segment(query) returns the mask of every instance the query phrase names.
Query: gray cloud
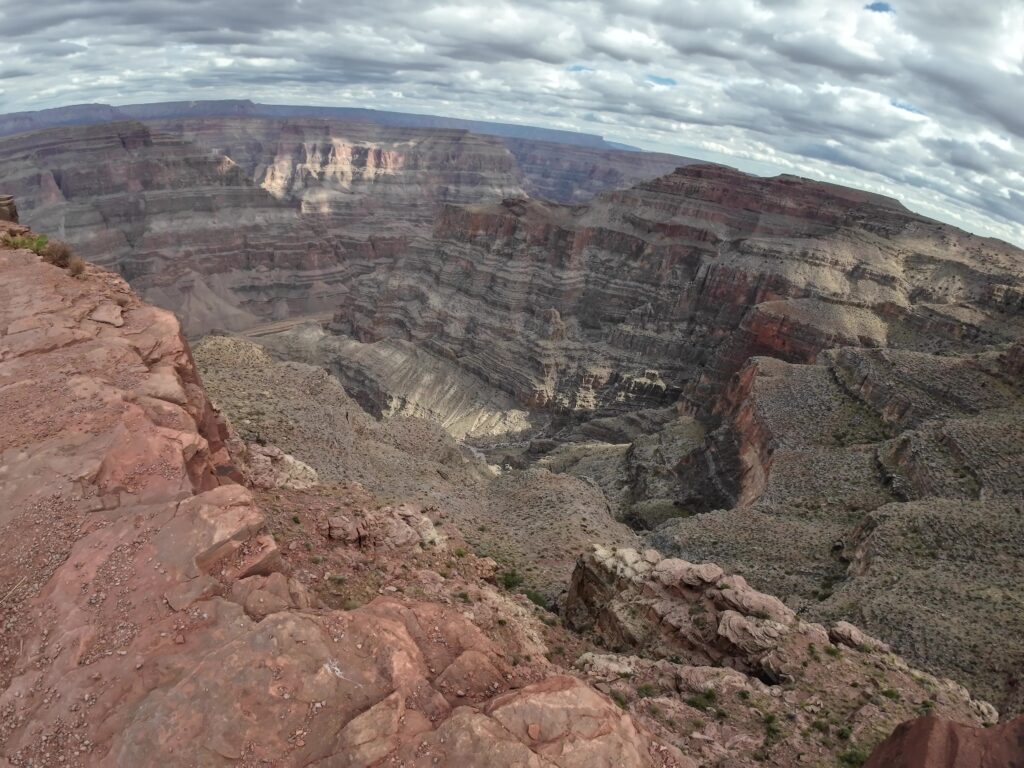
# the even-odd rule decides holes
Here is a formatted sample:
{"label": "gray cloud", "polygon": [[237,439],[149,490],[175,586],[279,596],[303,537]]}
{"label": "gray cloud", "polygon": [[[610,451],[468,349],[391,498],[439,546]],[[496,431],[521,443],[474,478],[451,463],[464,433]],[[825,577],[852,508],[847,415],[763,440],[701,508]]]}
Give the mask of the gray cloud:
{"label": "gray cloud", "polygon": [[597,131],[614,140],[732,163],[752,171],[797,173],[897,196],[911,208],[979,232],[1024,242],[1024,3],[1001,0],[892,0],[886,13],[866,9],[864,0],[823,3],[818,0],[463,0],[250,0],[244,4],[225,0],[0,0],[0,112],[88,102],[125,103],[171,99],[250,98],[264,102],[362,106]]}

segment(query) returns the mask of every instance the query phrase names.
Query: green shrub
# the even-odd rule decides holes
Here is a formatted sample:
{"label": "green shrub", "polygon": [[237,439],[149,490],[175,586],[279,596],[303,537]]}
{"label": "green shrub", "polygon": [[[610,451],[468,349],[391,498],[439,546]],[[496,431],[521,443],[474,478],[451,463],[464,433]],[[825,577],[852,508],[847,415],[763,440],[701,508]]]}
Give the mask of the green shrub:
{"label": "green shrub", "polygon": [[624,709],[626,709],[628,705],[628,700],[625,694],[617,690],[613,690],[609,695],[618,706]]}
{"label": "green shrub", "polygon": [[8,233],[3,236],[3,243],[9,247],[14,248],[22,248],[30,250],[38,255],[43,255],[48,242],[47,236],[43,235],[12,235]]}
{"label": "green shrub", "polygon": [[870,755],[864,748],[856,747],[848,750],[839,755],[839,764],[845,768],[860,768],[867,760]]}
{"label": "green shrub", "polygon": [[707,689],[699,693],[686,699],[686,703],[696,709],[703,710],[712,709],[717,700],[717,693],[712,689]]}
{"label": "green shrub", "polygon": [[503,572],[500,577],[500,582],[506,589],[511,590],[515,589],[523,583],[523,577],[514,569]]}
{"label": "green shrub", "polygon": [[527,588],[523,590],[528,599],[536,605],[547,610],[548,608],[548,604],[546,599],[543,594],[539,593],[538,591]]}

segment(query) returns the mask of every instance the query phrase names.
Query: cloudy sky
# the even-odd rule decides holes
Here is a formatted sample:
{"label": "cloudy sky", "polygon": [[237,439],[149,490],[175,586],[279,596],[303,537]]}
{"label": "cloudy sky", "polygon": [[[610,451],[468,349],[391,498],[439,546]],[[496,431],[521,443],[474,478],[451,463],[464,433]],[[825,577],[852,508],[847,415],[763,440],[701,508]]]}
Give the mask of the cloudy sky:
{"label": "cloudy sky", "polygon": [[583,130],[644,147],[721,161],[758,173],[786,172],[823,178],[897,196],[916,211],[1024,245],[1024,0],[849,0],[450,0],[0,0],[0,113],[94,101],[115,104],[174,99],[247,98],[264,102],[372,107]]}

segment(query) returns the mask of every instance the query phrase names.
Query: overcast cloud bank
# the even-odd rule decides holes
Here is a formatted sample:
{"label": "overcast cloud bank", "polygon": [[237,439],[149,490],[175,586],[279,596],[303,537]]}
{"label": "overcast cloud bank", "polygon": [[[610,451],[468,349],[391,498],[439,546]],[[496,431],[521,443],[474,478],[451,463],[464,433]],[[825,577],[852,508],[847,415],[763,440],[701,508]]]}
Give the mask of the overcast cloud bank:
{"label": "overcast cloud bank", "polygon": [[789,0],[611,0],[599,2],[376,0],[249,0],[244,3],[209,0],[0,0],[0,113],[86,102],[131,103],[189,98],[249,98],[263,102],[370,107],[581,130],[633,145],[725,162],[759,173],[789,172],[861,187],[897,197],[911,208],[970,230],[1024,244],[1024,1],[1014,0],[853,2]]}

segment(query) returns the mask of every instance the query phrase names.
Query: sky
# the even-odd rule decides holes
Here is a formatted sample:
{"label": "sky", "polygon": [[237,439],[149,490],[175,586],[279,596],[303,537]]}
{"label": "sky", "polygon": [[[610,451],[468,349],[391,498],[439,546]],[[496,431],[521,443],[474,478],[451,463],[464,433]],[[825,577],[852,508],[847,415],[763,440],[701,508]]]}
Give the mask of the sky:
{"label": "sky", "polygon": [[0,113],[91,102],[121,104],[180,99],[247,98],[266,103],[368,107],[579,130],[633,145],[722,162],[760,174],[793,173],[889,194],[915,210],[973,231],[1024,245],[1024,0],[895,0],[869,3],[841,0],[451,0],[0,0]]}

